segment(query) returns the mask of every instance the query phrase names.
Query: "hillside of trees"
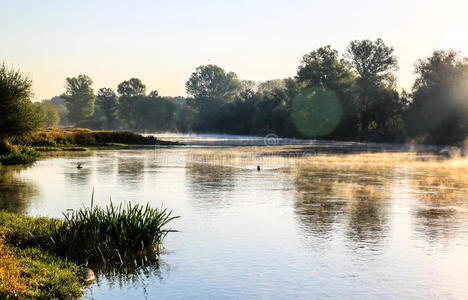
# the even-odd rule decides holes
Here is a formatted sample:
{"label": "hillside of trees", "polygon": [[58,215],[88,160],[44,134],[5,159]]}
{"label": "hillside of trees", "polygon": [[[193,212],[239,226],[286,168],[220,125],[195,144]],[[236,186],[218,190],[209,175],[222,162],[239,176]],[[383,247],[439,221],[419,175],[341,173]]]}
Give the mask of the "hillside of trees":
{"label": "hillside of trees", "polygon": [[108,87],[101,88],[95,93],[92,80],[86,74],[66,79],[66,88],[63,94],[35,105],[41,116],[43,126],[58,125],[84,127],[95,129],[121,129],[143,132],[173,131],[184,132],[223,133],[249,135],[263,135],[271,133],[284,137],[311,138],[387,142],[405,142],[410,140],[423,143],[442,144],[462,144],[468,136],[468,60],[455,51],[436,51],[429,57],[418,60],[415,64],[416,79],[411,92],[399,91],[396,84],[397,59],[393,48],[385,44],[381,39],[374,40],[351,41],[345,54],[341,54],[330,46],[321,47],[303,56],[294,77],[260,82],[239,79],[235,73],[226,71],[215,65],[198,66],[186,83],[187,97],[170,97],[160,96],[157,91],[148,91],[139,78],[132,78],[119,84],[115,90]]}

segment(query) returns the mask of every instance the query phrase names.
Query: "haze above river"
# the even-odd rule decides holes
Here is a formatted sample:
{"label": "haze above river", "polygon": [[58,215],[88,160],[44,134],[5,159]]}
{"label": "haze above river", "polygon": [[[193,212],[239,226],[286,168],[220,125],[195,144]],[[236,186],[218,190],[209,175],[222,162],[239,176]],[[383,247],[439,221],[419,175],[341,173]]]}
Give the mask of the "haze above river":
{"label": "haze above river", "polygon": [[[96,271],[99,279],[87,289],[84,299],[188,298],[218,299],[231,298],[298,298],[415,299],[428,298],[463,299],[468,293],[468,159],[464,157],[445,159],[429,154],[416,154],[408,147],[384,146],[348,143],[331,143],[246,137],[240,138],[225,136],[171,136],[167,134],[160,138],[183,140],[188,145],[171,147],[150,147],[143,149],[48,154],[32,166],[3,166],[0,170],[0,208],[37,216],[61,217],[67,210],[89,205],[93,188],[95,204],[105,206],[111,197],[114,203],[125,201],[166,207],[181,217],[169,225],[180,232],[169,234],[164,241],[164,249],[158,260],[134,262],[134,268]],[[77,162],[82,162],[83,169],[76,169]]]}

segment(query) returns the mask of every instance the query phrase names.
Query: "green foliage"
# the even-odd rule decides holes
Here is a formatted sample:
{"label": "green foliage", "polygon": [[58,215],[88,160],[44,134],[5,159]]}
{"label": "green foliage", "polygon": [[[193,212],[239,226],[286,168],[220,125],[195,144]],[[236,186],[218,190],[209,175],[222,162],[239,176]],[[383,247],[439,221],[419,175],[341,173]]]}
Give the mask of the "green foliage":
{"label": "green foliage", "polygon": [[40,120],[40,127],[49,127],[58,125],[60,118],[58,111],[58,110],[54,105],[49,102],[37,102],[33,104],[36,111],[37,115],[37,116]]}
{"label": "green foliage", "polygon": [[235,73],[231,72],[226,73],[223,69],[215,65],[199,66],[194,73],[192,73],[189,79],[186,83],[186,87],[187,93],[196,99],[207,99],[215,101],[228,102],[232,100],[241,91],[241,82],[237,79],[237,75]]}
{"label": "green foliage", "polygon": [[[93,200],[90,208],[82,208],[74,212],[70,216],[66,215],[63,226],[57,228],[52,234],[54,241],[54,248],[62,255],[79,259],[93,258],[105,261],[111,258],[117,258],[121,259],[146,247],[151,247],[155,244],[161,243],[166,234],[173,230],[163,229],[169,222],[178,217],[173,217],[167,209],[154,209],[149,206],[135,205],[130,204],[114,206],[112,202],[104,208],[93,207]],[[72,247],[68,245],[79,245],[79,247]]]}
{"label": "green foliage", "polygon": [[332,49],[329,45],[313,51],[303,57],[297,73],[296,77],[300,84],[306,88],[315,88],[319,87],[324,88],[335,93],[342,109],[342,114],[340,117],[340,123],[336,125],[333,131],[328,133],[328,136],[342,138],[351,138],[357,136],[358,120],[358,113],[359,109],[357,105],[356,78],[351,69],[351,64],[344,59],[339,57],[338,50]]}
{"label": "green foliage", "polygon": [[357,40],[351,42],[348,48],[348,55],[350,62],[353,66],[355,71],[359,76],[358,81],[359,85],[363,88],[369,88],[373,86],[377,86],[383,83],[387,85],[393,85],[395,80],[394,71],[398,70],[397,58],[393,55],[394,49],[386,45],[381,38],[374,41],[366,40],[359,41]]}
{"label": "green foliage", "polygon": [[[394,72],[398,69],[397,60],[393,54],[394,50],[392,47],[388,47],[380,38],[375,41],[368,40],[356,41],[352,41],[348,48],[348,57],[356,75],[357,99],[357,114],[359,121],[359,137],[362,139],[368,139],[375,134],[386,135],[386,129],[384,125],[388,123],[386,119],[395,119],[394,113],[401,114],[403,108],[394,110],[392,105],[390,110],[382,112],[381,107],[388,107],[387,101],[397,104],[402,104],[398,94],[395,90],[395,77]],[[380,118],[376,118],[376,110],[379,110]],[[382,119],[382,113],[386,115],[385,119]]]}
{"label": "green foliage", "polygon": [[[9,285],[4,285],[0,281],[0,298],[12,297],[50,299],[76,299],[82,294],[83,283],[80,278],[77,265],[69,260],[65,261],[65,257],[82,262],[89,260],[110,261],[117,257],[123,264],[131,260],[135,254],[142,252],[155,251],[155,246],[161,243],[166,234],[172,231],[164,228],[171,220],[175,219],[167,209],[154,209],[148,206],[136,205],[131,204],[115,206],[112,203],[104,209],[93,206],[93,199],[90,208],[83,208],[65,217],[65,221],[54,219],[30,217],[0,210],[0,276],[8,276]],[[16,287],[12,288],[13,283]]]}
{"label": "green foliage", "polygon": [[[83,284],[80,279],[78,272],[78,268],[73,262],[65,262],[65,260],[47,251],[50,247],[51,243],[51,232],[63,224],[60,220],[44,218],[37,218],[0,211],[0,226],[5,243],[9,248],[14,260],[16,261],[20,271],[18,280],[25,283],[26,287],[21,293],[15,296],[20,298],[59,299],[77,299],[82,293]],[[10,291],[7,289],[0,288],[0,298],[10,295]]]}
{"label": "green foliage", "polygon": [[95,96],[92,87],[93,81],[86,75],[78,75],[78,77],[66,78],[65,93],[60,97],[65,100],[68,113],[67,119],[73,124],[75,124],[86,119],[90,117],[94,114],[94,110]]}
{"label": "green foliage", "polygon": [[0,139],[4,139],[8,137],[24,135],[32,131],[38,127],[39,121],[33,108],[31,100],[32,94],[32,83],[30,79],[23,75],[18,71],[12,69],[8,69],[3,62],[0,66]]}
{"label": "green foliage", "polygon": [[107,124],[110,129],[113,125],[117,117],[118,113],[118,100],[117,96],[113,90],[109,88],[102,88],[98,91],[97,98],[97,103],[101,108],[107,120]]}
{"label": "green foliage", "polygon": [[145,95],[146,87],[141,81],[140,79],[136,78],[132,78],[119,84],[117,90],[120,96],[127,97],[143,96]]}
{"label": "green foliage", "polygon": [[71,262],[66,262],[65,260],[39,248],[26,248],[23,250],[17,250],[16,254],[24,270],[23,276],[31,279],[25,295],[26,298],[49,299],[78,299],[82,295],[84,284],[80,278],[78,266]]}
{"label": "green foliage", "polygon": [[417,62],[415,69],[417,76],[413,89],[412,102],[409,109],[408,116],[409,129],[412,137],[423,137],[426,142],[440,144],[462,144],[468,136],[468,58],[461,59],[459,53],[452,51],[435,51],[432,56]]}
{"label": "green foliage", "polygon": [[0,163],[4,165],[27,164],[35,162],[40,156],[40,152],[37,151],[30,147],[22,146],[12,146],[10,150],[7,154],[0,155]]}
{"label": "green foliage", "polygon": [[354,77],[350,69],[349,65],[344,59],[340,59],[337,50],[332,49],[330,45],[318,48],[303,57],[297,72],[297,80],[302,83],[304,83],[310,87],[314,86],[326,88],[337,92],[347,92],[353,84]]}
{"label": "green foliage", "polygon": [[[112,144],[155,145],[165,143],[152,136],[145,136],[126,131],[94,131],[87,129],[75,128],[61,129],[52,127],[34,133],[27,136],[14,138],[12,142],[18,145],[40,147],[67,147],[66,150],[71,149],[70,146],[104,146]],[[76,148],[82,150],[83,148],[78,147]]]}
{"label": "green foliage", "polygon": [[[286,137],[300,137],[318,136],[329,139],[393,142],[404,142],[408,136],[415,140],[441,144],[460,144],[467,138],[468,126],[467,116],[466,61],[453,52],[438,51],[430,58],[418,61],[416,72],[418,78],[411,94],[397,91],[395,72],[398,68],[394,50],[380,39],[351,41],[345,55],[341,55],[329,45],[314,50],[303,56],[294,78],[278,79],[259,82],[238,79],[235,73],[226,71],[215,65],[199,66],[185,84],[188,97],[161,97],[156,90],[145,96],[146,86],[136,77],[118,84],[118,97],[110,88],[99,89],[96,108],[92,108],[93,98],[90,78],[84,75],[67,79],[67,92],[62,97],[68,105],[65,109],[62,98],[57,97],[50,100],[61,116],[66,112],[75,125],[94,129],[111,128],[145,132],[172,131],[193,132],[207,132],[262,135],[272,133]],[[46,147],[55,147],[65,145],[102,146],[100,138],[93,132],[92,137],[84,134],[74,136],[40,137],[24,144]],[[333,101],[327,102],[301,101],[292,101],[309,90],[318,88],[334,93]],[[323,119],[325,111],[338,113]],[[127,143],[117,138],[108,143]],[[14,132],[3,135],[12,139]],[[20,128],[17,134],[29,132]],[[322,128],[319,133],[311,128]],[[318,125],[318,120],[323,120],[324,124]],[[36,121],[42,118],[28,118]]]}
{"label": "green foliage", "polygon": [[319,87],[317,88],[310,88],[302,90],[295,98],[292,109],[292,116],[294,123],[304,136],[311,137],[318,137],[325,136],[333,132],[339,123],[340,122],[343,111],[341,104],[335,92]]}

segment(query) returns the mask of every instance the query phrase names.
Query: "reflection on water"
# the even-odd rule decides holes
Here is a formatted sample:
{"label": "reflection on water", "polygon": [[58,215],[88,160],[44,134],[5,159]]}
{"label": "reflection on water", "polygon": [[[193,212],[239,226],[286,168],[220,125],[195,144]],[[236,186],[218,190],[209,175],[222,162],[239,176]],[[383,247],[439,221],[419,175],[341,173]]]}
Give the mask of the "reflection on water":
{"label": "reflection on water", "polygon": [[192,197],[194,206],[200,210],[209,212],[210,209],[225,208],[231,206],[230,193],[234,188],[236,183],[233,169],[229,167],[215,166],[196,163],[188,163],[186,171],[189,189],[193,195]]}
{"label": "reflection on water", "polygon": [[[103,151],[48,157],[29,167],[3,167],[0,171],[0,208],[35,215],[59,216],[67,209],[88,205],[94,186],[96,205],[106,205],[110,196],[114,202],[128,201],[168,207],[181,217],[171,225],[181,232],[168,235],[165,242],[166,251],[159,256],[149,256],[129,261],[123,266],[94,267],[98,276],[97,282],[89,287],[86,297],[99,299],[126,298],[292,298],[463,298],[468,292],[468,163],[466,158],[443,160],[437,157],[406,152],[332,155],[328,154],[312,155],[308,148],[297,146],[198,148],[184,147],[143,150]],[[76,169],[76,162],[83,162],[83,169]]]}
{"label": "reflection on water", "polygon": [[28,205],[32,198],[38,194],[38,189],[33,181],[23,180],[21,175],[24,171],[20,168],[14,166],[6,168],[0,168],[0,210],[6,210],[12,212],[19,213],[27,211]]}
{"label": "reflection on water", "polygon": [[141,254],[141,253],[133,258],[126,259],[122,265],[120,262],[102,264],[96,263],[88,266],[94,270],[97,279],[95,283],[95,286],[86,297],[94,297],[93,290],[102,288],[109,289],[121,288],[127,286],[138,286],[146,297],[148,296],[147,287],[155,282],[162,283],[164,279],[162,274],[163,272],[167,274],[170,272],[170,267],[153,251],[144,251],[147,253]]}

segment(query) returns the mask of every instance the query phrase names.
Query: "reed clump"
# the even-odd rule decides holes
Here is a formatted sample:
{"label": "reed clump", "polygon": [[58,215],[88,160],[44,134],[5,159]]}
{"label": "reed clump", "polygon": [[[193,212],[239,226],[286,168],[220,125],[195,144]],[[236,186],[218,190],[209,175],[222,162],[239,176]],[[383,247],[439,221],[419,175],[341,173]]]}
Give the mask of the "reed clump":
{"label": "reed clump", "polygon": [[133,206],[131,203],[115,205],[112,202],[104,208],[94,206],[82,208],[68,215],[64,214],[65,218],[62,226],[55,227],[51,235],[56,253],[79,261],[84,259],[91,260],[100,260],[104,262],[115,259],[122,260],[140,250],[148,250],[148,246],[157,249],[166,235],[176,230],[164,229],[167,224],[179,216],[172,216],[172,212],[165,209],[159,209],[137,204]]}

